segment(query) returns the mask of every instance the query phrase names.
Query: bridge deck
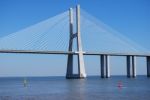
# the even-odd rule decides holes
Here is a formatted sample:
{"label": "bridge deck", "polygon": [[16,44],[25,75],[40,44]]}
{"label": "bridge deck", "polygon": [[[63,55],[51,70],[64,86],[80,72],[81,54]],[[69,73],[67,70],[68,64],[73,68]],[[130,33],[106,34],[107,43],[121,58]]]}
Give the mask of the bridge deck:
{"label": "bridge deck", "polygon": [[[71,54],[76,55],[79,53],[77,52],[62,51],[43,51],[29,50],[0,50],[0,53],[15,53],[30,54],[56,54],[60,55],[58,54],[66,55]],[[132,53],[117,53],[103,52],[83,52],[84,55],[102,55],[117,56],[128,56],[126,55],[135,56],[139,56],[143,57],[150,56],[150,54],[146,54],[142,53],[144,54],[140,53],[142,54]]]}

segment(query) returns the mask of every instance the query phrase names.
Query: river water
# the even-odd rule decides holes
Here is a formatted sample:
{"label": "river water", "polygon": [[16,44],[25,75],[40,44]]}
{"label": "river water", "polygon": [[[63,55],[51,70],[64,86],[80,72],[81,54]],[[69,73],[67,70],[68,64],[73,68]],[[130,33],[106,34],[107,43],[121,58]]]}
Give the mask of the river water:
{"label": "river water", "polygon": [[24,78],[22,77],[18,77],[9,78],[11,77],[0,78],[0,100],[150,100],[150,79],[145,76],[137,76],[137,78],[131,79],[124,76],[112,76],[111,78],[107,79],[102,79],[98,76],[90,76],[92,77],[88,77],[85,79],[65,79],[65,77],[26,77],[26,83],[24,86]]}

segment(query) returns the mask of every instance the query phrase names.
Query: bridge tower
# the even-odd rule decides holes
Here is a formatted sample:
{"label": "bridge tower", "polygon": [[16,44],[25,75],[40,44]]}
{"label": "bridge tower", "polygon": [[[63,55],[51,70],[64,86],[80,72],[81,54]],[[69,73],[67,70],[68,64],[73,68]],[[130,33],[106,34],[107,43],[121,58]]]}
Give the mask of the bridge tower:
{"label": "bridge tower", "polygon": [[80,5],[77,5],[76,8],[76,33],[73,33],[73,10],[71,7],[69,10],[69,21],[70,33],[69,46],[68,51],[72,52],[70,51],[72,51],[73,43],[73,39],[76,38],[77,38],[77,48],[78,56],[77,54],[78,58],[78,74],[74,74],[73,71],[73,54],[69,54],[68,56],[67,65],[67,70],[66,77],[67,79],[78,78],[85,78],[86,76],[84,62],[82,47],[81,35],[80,28]]}

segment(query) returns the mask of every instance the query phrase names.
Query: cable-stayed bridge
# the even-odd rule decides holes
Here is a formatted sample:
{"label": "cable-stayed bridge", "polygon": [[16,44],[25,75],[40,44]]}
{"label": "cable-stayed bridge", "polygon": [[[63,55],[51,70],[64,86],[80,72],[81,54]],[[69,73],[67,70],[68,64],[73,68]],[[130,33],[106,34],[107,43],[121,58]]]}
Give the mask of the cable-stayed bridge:
{"label": "cable-stayed bridge", "polygon": [[[101,76],[102,78],[106,78],[110,77],[109,60],[109,56],[126,56],[127,66],[127,76],[130,77],[135,77],[136,75],[136,57],[138,56],[142,57],[146,57],[147,61],[147,75],[149,78],[150,74],[150,52],[146,49],[140,46],[133,42],[129,39],[117,32],[108,26],[92,16],[82,9],[80,11],[80,6],[78,5],[75,10],[71,8],[67,11],[63,13],[46,20],[31,26],[17,32],[11,34],[7,36],[3,37],[0,38],[0,53],[17,53],[40,54],[55,54],[60,55],[60,54],[68,56],[66,78],[85,78],[86,76],[85,68],[84,63],[84,55],[95,55],[100,56],[101,66]],[[73,71],[73,59],[74,55],[78,55],[78,74],[74,74]]]}

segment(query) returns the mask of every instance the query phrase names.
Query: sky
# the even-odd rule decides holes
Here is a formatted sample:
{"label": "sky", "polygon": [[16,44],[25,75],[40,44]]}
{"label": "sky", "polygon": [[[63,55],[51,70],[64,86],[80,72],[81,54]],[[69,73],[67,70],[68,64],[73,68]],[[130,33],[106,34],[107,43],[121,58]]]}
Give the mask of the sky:
{"label": "sky", "polygon": [[[67,10],[71,7],[75,7],[79,3],[82,9],[83,9],[98,19],[99,19],[105,23],[121,33],[125,36],[136,42],[138,44],[150,50],[150,44],[149,46],[150,41],[149,36],[150,38],[150,1],[148,0],[0,0],[0,37],[5,36],[22,29],[54,16],[63,12]],[[0,76],[51,76],[55,75],[60,76],[64,76],[66,72],[66,56],[53,55],[53,56],[49,55],[45,55],[13,54],[0,54]],[[88,75],[99,75],[100,73],[99,60],[99,56],[95,56],[89,57],[88,55],[85,59],[86,70]],[[125,58],[121,57],[117,61],[115,56],[114,59],[112,57],[111,68],[111,74],[115,75],[126,74]],[[146,74],[146,69],[145,58],[138,58],[137,67],[137,74]],[[117,63],[121,61],[123,63]]]}

